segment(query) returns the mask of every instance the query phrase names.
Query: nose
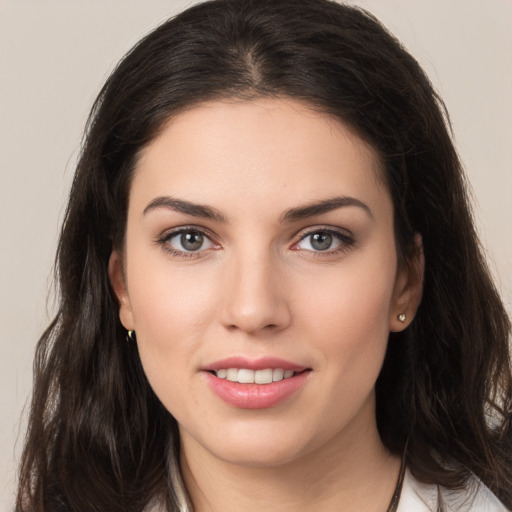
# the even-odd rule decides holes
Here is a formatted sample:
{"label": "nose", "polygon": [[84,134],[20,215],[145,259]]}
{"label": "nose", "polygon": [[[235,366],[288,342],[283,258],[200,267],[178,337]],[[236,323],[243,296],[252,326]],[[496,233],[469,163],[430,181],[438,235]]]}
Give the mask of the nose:
{"label": "nose", "polygon": [[281,331],[290,325],[292,316],[286,290],[284,277],[277,264],[273,262],[270,255],[259,255],[253,254],[248,258],[241,256],[228,263],[224,284],[224,300],[221,310],[221,322],[228,330],[236,330],[253,335]]}

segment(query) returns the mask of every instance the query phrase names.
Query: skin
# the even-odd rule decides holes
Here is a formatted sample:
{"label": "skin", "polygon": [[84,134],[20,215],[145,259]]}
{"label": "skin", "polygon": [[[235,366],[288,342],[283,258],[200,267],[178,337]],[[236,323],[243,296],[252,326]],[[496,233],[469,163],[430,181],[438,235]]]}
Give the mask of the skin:
{"label": "skin", "polygon": [[[249,101],[219,101],[198,105],[172,118],[153,142],[142,151],[131,187],[124,253],[113,252],[110,263],[111,280],[120,304],[120,319],[126,329],[135,330],[143,367],[156,394],[179,423],[182,446],[182,472],[196,511],[263,510],[386,510],[394,490],[400,462],[383,447],[376,428],[374,386],[384,359],[389,331],[403,330],[413,318],[421,296],[421,260],[412,261],[408,269],[398,267],[393,225],[393,209],[377,153],[343,124],[292,99],[261,99]],[[303,387],[276,407],[254,410],[237,408],[225,403],[207,385],[202,367],[227,356],[261,357],[276,356],[312,369]],[[287,211],[336,197],[351,197],[361,202],[298,219],[283,220]],[[214,218],[198,217],[166,206],[162,196],[212,207],[220,214]],[[173,229],[193,226],[208,235],[200,250],[186,253]],[[314,250],[309,234],[330,230],[337,233],[328,251]],[[399,322],[398,314],[406,313],[406,322]]]}

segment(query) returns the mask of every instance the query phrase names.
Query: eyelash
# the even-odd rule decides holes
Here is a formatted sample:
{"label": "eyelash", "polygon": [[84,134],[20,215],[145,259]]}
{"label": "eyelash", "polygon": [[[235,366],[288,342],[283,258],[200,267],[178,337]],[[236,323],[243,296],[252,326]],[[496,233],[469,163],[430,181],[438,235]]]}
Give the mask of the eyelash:
{"label": "eyelash", "polygon": [[326,234],[331,236],[339,242],[339,245],[333,249],[319,250],[307,250],[314,257],[326,257],[347,252],[349,250],[354,246],[355,242],[354,238],[350,235],[344,232],[326,226],[324,227],[316,227],[308,230],[301,235],[298,241],[294,243],[292,247],[293,250],[301,250],[299,249],[293,249],[296,246],[301,242],[311,236],[317,234]]}
{"label": "eyelash", "polygon": [[205,251],[209,250],[209,248],[195,251],[181,251],[172,247],[169,242],[176,237],[188,233],[194,233],[203,236],[205,240],[207,240],[214,246],[218,245],[212,240],[212,236],[207,233],[204,229],[193,226],[185,226],[165,233],[156,240],[157,245],[161,246],[164,250],[173,256],[181,258],[197,258],[203,256]]}
{"label": "eyelash", "polygon": [[[295,251],[302,250],[296,246],[309,237],[316,234],[323,234],[330,235],[339,242],[339,245],[333,249],[319,250],[311,250],[305,249],[314,257],[323,257],[330,256],[346,252],[355,244],[354,238],[347,234],[329,227],[315,227],[301,234],[300,238],[292,245],[291,249]],[[181,258],[198,258],[204,255],[204,252],[210,250],[211,247],[194,251],[183,251],[173,248],[169,242],[176,237],[188,233],[194,233],[200,235],[210,242],[214,248],[219,246],[213,240],[211,235],[202,228],[191,226],[185,226],[165,233],[156,240],[157,245],[161,246],[164,250],[173,256]]]}

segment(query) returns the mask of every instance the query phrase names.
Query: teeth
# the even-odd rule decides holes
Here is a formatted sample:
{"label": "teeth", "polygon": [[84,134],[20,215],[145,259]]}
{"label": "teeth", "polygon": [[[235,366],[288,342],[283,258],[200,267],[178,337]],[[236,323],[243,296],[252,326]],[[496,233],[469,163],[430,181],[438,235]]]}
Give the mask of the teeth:
{"label": "teeth", "polygon": [[273,370],[272,380],[274,381],[278,381],[283,380],[284,376],[284,370],[280,368],[277,368]]}
{"label": "teeth", "polygon": [[262,370],[258,370],[254,372],[254,382],[258,384],[267,384],[272,382],[273,380],[273,370],[271,369],[266,369]]}
{"label": "teeth", "polygon": [[231,368],[233,369],[227,369],[226,374],[226,379],[231,381],[236,382],[238,381],[238,369]]}
{"label": "teeth", "polygon": [[276,382],[294,376],[294,371],[290,370],[285,370],[281,368],[256,370],[244,369],[230,368],[228,369],[220,369],[215,372],[218,378],[226,379],[233,382],[245,383],[268,384],[272,382]]}
{"label": "teeth", "polygon": [[255,372],[251,370],[247,369],[240,369],[238,372],[238,382],[243,383],[254,383],[255,377]]}

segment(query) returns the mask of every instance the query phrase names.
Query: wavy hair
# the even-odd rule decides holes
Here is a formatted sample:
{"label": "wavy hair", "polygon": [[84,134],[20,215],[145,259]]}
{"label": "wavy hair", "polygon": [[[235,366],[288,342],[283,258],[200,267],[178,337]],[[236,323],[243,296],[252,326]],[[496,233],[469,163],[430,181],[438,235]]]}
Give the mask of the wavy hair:
{"label": "wavy hair", "polygon": [[20,471],[17,511],[80,511],[139,512],[157,499],[171,511],[178,510],[179,495],[173,468],[178,467],[179,441],[176,421],[157,399],[143,372],[136,345],[127,343],[118,315],[119,307],[108,278],[108,262],[112,250],[123,246],[130,182],[140,150],[155,138],[168,118],[196,103],[223,98],[292,97],[339,119],[375,148],[383,160],[387,183],[394,205],[396,242],[402,263],[408,260],[416,232],[422,235],[425,270],[423,298],[414,322],[402,333],[391,333],[383,368],[377,382],[377,422],[382,441],[395,454],[401,453],[408,439],[407,465],[418,480],[454,488],[462,486],[473,472],[508,506],[512,508],[512,388],[509,320],[491,279],[474,228],[461,164],[453,145],[445,107],[419,65],[369,12],[327,0],[214,0],[192,7],[166,22],[142,39],[123,59],[107,81],[92,108],[58,246],[56,270],[60,301],[57,315],[39,341],[34,366],[35,379],[30,419]]}

